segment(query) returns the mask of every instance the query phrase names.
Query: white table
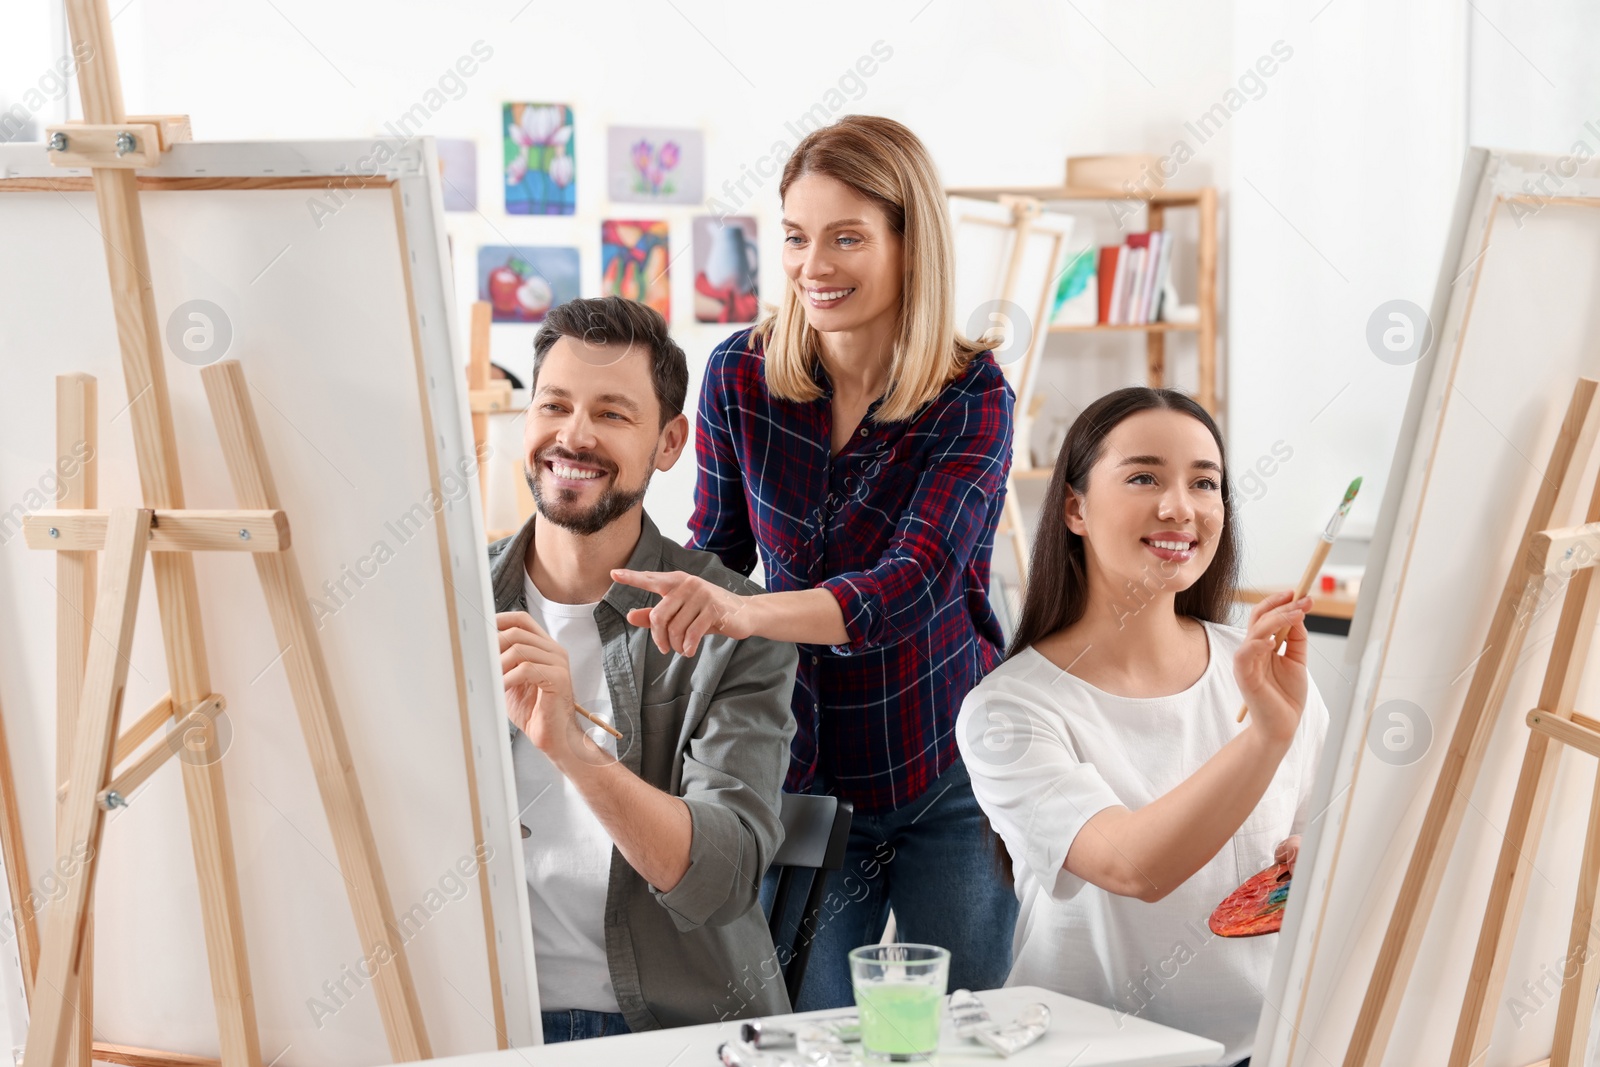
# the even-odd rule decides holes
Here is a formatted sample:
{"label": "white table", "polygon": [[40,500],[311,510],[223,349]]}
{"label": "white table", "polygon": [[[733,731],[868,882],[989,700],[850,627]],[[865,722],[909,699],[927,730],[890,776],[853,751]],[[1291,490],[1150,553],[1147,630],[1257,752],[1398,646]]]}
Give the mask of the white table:
{"label": "white table", "polygon": [[[1035,987],[1017,987],[979,993],[995,1020],[1010,1020],[1028,1003],[1043,1002],[1051,1012],[1051,1028],[1039,1042],[1007,1060],[983,1046],[956,1037],[947,1018],[937,1062],[938,1067],[1138,1067],[1194,1067],[1214,1061],[1225,1051],[1220,1043]],[[717,1047],[740,1036],[738,1021],[725,1022],[427,1061],[452,1067],[559,1067],[582,1064],[586,1067],[718,1067]],[[771,1018],[773,1022],[817,1016],[837,1016],[837,1010]]]}

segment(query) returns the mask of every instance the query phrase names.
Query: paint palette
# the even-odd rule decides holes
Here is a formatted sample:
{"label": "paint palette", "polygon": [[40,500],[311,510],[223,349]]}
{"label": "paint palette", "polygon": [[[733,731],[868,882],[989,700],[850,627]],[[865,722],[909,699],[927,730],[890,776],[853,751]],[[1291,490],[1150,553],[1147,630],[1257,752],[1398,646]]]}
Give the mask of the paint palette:
{"label": "paint palette", "polygon": [[1213,933],[1225,937],[1246,937],[1278,932],[1282,924],[1283,914],[1291,883],[1292,866],[1280,862],[1253,876],[1232,893],[1213,911],[1208,924]]}

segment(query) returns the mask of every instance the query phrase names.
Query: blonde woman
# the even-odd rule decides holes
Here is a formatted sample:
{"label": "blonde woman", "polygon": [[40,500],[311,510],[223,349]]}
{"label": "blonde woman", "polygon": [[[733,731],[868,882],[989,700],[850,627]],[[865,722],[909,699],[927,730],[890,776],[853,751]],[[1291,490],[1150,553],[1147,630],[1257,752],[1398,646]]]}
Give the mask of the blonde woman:
{"label": "blonde woman", "polygon": [[852,1003],[847,951],[879,940],[892,907],[900,939],[937,944],[952,950],[950,987],[995,988],[1007,977],[1017,901],[996,869],[955,738],[955,719],[965,695],[1000,659],[1004,639],[988,599],[990,560],[1011,455],[1013,394],[989,351],[956,332],[952,302],[952,241],[945,198],[928,152],[907,127],[882,117],[852,116],[808,134],[788,159],[781,178],[786,285],[772,317],[723,341],[710,356],[699,404],[696,444],[700,469],[689,545],[717,553],[729,567],[748,576],[761,556],[767,593],[745,597],[691,575],[620,572],[616,578],[662,595],[659,604],[634,611],[629,621],[650,626],[659,647],[692,652],[704,635],[765,636],[801,646],[792,706],[798,726],[786,790],[836,794],[855,806],[849,849],[820,915],[807,918],[803,936],[814,940],[798,1011]]}

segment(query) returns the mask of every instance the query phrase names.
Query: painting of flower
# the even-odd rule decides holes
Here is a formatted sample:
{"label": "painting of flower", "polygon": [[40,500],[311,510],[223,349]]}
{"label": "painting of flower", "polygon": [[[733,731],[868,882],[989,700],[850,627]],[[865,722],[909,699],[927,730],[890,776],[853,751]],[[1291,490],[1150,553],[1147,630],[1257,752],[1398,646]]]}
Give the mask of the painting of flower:
{"label": "painting of flower", "polygon": [[697,204],[702,201],[704,158],[702,134],[698,130],[637,127],[609,127],[608,132],[608,196],[614,201],[628,202]]}
{"label": "painting of flower", "polygon": [[607,220],[602,222],[602,290],[605,295],[618,295],[644,303],[658,311],[670,321],[670,300],[668,236],[668,223],[661,220]]}
{"label": "painting of flower", "polygon": [[571,215],[575,213],[575,155],[571,107],[559,104],[508,103],[503,106],[505,158],[505,200],[507,214],[542,215]]}

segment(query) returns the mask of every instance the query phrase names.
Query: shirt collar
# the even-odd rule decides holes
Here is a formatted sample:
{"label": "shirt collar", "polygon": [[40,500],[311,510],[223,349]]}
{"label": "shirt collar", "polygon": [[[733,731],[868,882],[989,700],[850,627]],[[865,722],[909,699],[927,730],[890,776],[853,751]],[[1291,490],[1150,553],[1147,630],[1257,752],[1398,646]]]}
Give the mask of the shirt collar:
{"label": "shirt collar", "polygon": [[[538,515],[536,511],[531,515],[500,558],[498,572],[494,578],[494,594],[496,604],[510,603],[521,597],[523,591],[522,582],[526,573],[526,555],[533,538]],[[656,571],[664,569],[663,563],[665,539],[648,514],[642,511],[640,536],[626,564],[626,569],[642,571]],[[602,600],[625,617],[630,609],[648,606],[654,594],[640,588],[613,582]]]}
{"label": "shirt collar", "polygon": [[[626,569],[640,571],[656,571],[667,569],[664,565],[664,554],[665,540],[648,514],[641,511],[641,530],[639,539],[626,565]],[[614,582],[603,599],[626,618],[628,611],[649,605],[655,594],[641,588]]]}
{"label": "shirt collar", "polygon": [[[823,398],[828,399],[832,398],[834,391],[831,381],[822,365],[820,358],[814,358],[811,362],[811,375],[814,381],[823,392]],[[866,410],[866,415],[870,416],[881,406],[887,395],[887,390],[885,394],[872,401]]]}
{"label": "shirt collar", "polygon": [[833,392],[831,381],[822,365],[820,358],[812,358],[810,369],[813,380],[823,391],[825,396],[831,397]]}

